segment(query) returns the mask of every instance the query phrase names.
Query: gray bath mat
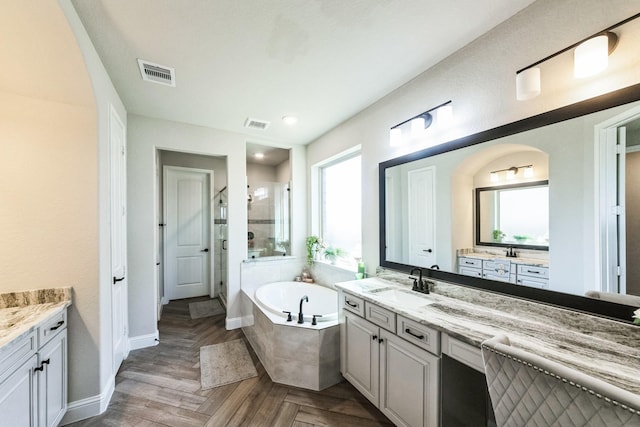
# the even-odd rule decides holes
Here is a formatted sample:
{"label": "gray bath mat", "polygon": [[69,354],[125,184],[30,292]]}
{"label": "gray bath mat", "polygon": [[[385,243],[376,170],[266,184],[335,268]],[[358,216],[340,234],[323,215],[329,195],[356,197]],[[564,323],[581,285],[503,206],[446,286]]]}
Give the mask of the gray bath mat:
{"label": "gray bath mat", "polygon": [[257,372],[244,342],[241,338],[228,342],[206,346],[200,348],[201,389],[204,390],[236,382],[257,376]]}
{"label": "gray bath mat", "polygon": [[191,303],[189,303],[189,310],[191,319],[196,319],[208,317],[218,315],[224,313],[225,311],[220,302],[217,298],[209,300]]}

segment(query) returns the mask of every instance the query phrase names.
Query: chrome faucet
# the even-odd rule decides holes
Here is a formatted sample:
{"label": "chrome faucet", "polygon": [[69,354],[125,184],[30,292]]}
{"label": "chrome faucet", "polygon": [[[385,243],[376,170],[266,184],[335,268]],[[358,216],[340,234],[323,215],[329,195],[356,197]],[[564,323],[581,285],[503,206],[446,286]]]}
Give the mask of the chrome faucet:
{"label": "chrome faucet", "polygon": [[302,297],[300,301],[300,306],[299,311],[297,324],[301,324],[303,323],[303,315],[302,308],[303,302],[307,302],[309,301],[308,296],[306,296],[306,295]]}

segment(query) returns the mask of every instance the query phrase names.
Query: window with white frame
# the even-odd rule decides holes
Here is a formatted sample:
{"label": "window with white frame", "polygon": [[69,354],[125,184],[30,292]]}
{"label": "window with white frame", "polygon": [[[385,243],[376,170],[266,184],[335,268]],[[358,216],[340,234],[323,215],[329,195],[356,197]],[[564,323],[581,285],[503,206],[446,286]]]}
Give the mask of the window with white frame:
{"label": "window with white frame", "polygon": [[338,251],[338,255],[343,255],[342,260],[351,263],[355,263],[354,258],[361,256],[361,154],[357,152],[339,158],[319,167],[319,200],[320,204],[319,215],[320,234],[324,242],[328,247]]}

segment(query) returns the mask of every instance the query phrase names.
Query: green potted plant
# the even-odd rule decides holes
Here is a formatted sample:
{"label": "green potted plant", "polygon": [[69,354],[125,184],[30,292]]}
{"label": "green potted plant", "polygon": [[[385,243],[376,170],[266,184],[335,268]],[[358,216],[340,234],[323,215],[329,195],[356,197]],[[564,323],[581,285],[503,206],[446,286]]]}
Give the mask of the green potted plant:
{"label": "green potted plant", "polygon": [[493,240],[496,242],[502,242],[503,238],[507,235],[498,229],[494,229],[492,233]]}
{"label": "green potted plant", "polygon": [[331,264],[335,264],[337,260],[338,257],[342,257],[347,253],[341,249],[337,247],[330,246],[325,249],[324,253],[325,259],[329,260]]}
{"label": "green potted plant", "polygon": [[321,238],[315,235],[311,235],[306,238],[307,261],[308,265],[313,265],[316,254],[320,252],[324,248],[326,247]]}

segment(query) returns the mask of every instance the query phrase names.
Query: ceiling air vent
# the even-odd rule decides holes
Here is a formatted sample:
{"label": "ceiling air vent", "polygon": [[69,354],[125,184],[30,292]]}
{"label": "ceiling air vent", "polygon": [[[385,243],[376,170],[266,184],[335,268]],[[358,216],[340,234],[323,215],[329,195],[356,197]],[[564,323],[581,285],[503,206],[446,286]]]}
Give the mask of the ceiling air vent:
{"label": "ceiling air vent", "polygon": [[143,80],[169,86],[175,87],[175,72],[173,68],[138,59],[139,68]]}
{"label": "ceiling air vent", "polygon": [[259,130],[265,130],[269,127],[270,123],[269,121],[260,120],[251,118],[247,118],[244,125],[247,128]]}

